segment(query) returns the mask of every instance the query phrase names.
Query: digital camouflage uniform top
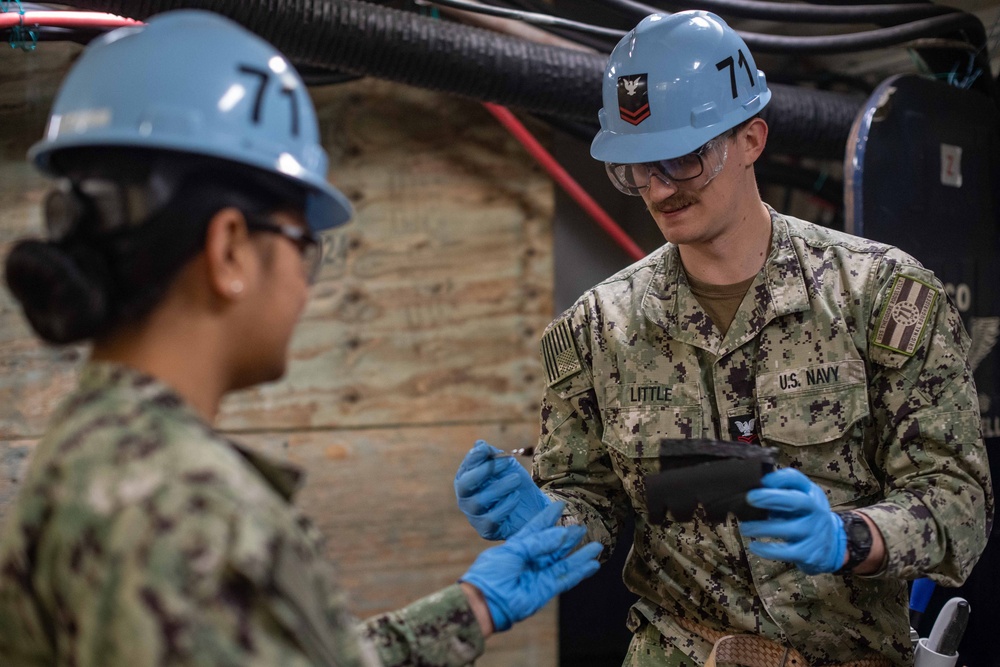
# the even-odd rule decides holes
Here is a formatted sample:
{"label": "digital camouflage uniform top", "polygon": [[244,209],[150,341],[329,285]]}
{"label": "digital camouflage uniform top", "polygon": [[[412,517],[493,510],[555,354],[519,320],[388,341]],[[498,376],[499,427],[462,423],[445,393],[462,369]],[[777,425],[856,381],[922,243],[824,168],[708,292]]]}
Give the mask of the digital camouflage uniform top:
{"label": "digital camouflage uniform top", "polygon": [[[688,288],[676,246],[669,244],[592,289],[549,327],[541,344],[550,383],[542,402],[542,433],[532,472],[549,496],[567,501],[566,520],[587,524],[590,538],[604,542],[608,554],[627,510],[635,510],[635,536],[624,574],[626,585],[640,597],[629,616],[633,631],[643,619],[657,627],[668,642],[702,662],[708,647],[671,621],[671,615],[686,617],[718,630],[755,633],[793,645],[815,665],[842,662],[876,651],[900,666],[913,661],[908,639],[907,580],[923,576],[954,586],[966,577],[984,548],[993,499],[975,389],[966,358],[969,341],[958,314],[935,277],[900,250],[772,213],[771,253],[722,338]],[[799,468],[824,489],[834,509],[863,508],[885,537],[888,562],[878,576],[804,575],[792,565],[751,555],[732,515],[721,525],[708,525],[701,513],[688,523],[650,524],[645,503],[643,475],[655,471],[660,438],[735,439],[779,448],[778,466]]]}
{"label": "digital camouflage uniform top", "polygon": [[359,625],[348,615],[343,597],[322,557],[315,532],[289,502],[301,478],[298,470],[268,460],[220,437],[163,383],[115,364],[91,364],[84,368],[79,389],[60,407],[46,436],[39,444],[0,543],[0,660],[4,667],[55,665],[79,667],[223,666],[388,665],[458,666],[470,663],[484,650],[482,633],[457,584],[399,611],[379,616]]}

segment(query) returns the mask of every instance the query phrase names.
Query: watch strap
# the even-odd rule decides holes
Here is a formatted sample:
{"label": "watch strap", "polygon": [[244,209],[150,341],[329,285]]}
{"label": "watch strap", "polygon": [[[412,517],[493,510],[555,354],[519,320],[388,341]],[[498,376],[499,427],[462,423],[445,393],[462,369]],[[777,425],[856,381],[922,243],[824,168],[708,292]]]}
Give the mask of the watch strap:
{"label": "watch strap", "polygon": [[872,547],[872,539],[871,530],[867,523],[861,515],[853,511],[837,512],[842,521],[847,538],[846,545],[848,558],[846,563],[836,572],[840,574],[849,573],[868,558]]}

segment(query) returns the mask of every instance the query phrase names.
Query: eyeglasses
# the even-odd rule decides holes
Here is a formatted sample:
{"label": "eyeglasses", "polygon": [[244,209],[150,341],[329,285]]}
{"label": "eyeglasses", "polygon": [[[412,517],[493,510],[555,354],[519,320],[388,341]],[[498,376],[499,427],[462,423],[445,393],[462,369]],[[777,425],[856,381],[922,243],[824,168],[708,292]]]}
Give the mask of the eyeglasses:
{"label": "eyeglasses", "polygon": [[303,266],[309,284],[313,284],[317,277],[323,260],[324,252],[322,237],[315,235],[311,231],[294,225],[284,224],[258,218],[252,218],[248,217],[246,222],[248,230],[279,234],[296,245],[302,258]]}
{"label": "eyeglasses", "polygon": [[728,132],[711,140],[694,152],[672,159],[641,163],[606,163],[606,170],[610,179],[617,189],[628,195],[639,196],[649,185],[654,175],[665,184],[684,189],[699,190],[707,186],[718,174],[724,166],[728,152],[727,140],[732,133]]}

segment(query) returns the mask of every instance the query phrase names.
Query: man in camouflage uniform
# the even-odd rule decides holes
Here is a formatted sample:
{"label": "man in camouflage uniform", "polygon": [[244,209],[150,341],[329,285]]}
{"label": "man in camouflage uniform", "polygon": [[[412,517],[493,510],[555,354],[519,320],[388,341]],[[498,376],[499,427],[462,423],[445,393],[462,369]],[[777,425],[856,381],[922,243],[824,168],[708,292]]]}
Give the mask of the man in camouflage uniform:
{"label": "man in camouflage uniform", "polygon": [[[636,532],[623,577],[638,598],[627,621],[634,634],[626,665],[702,665],[722,635],[740,635],[739,640],[719,640],[713,660],[732,662],[724,651],[741,640],[760,661],[740,664],[877,665],[912,665],[907,609],[907,580],[925,576],[949,586],[963,582],[983,550],[994,502],[973,381],[966,357],[970,343],[957,312],[934,275],[901,250],[823,228],[776,212],[760,200],[752,169],[766,142],[767,125],[756,115],[771,96],[744,43],[721,19],[704,11],[645,18],[614,50],[607,70],[602,127],[591,148],[618,188],[642,196],[668,244],[590,290],[548,327],[541,345],[549,382],[543,398],[541,435],[533,466],[534,484],[515,468],[495,463],[484,443],[470,451],[455,479],[459,505],[485,538],[503,538],[553,499],[567,502],[566,522],[581,524],[610,550],[626,514],[634,513]],[[777,468],[745,497],[749,505],[768,511],[766,520],[713,522],[701,510],[689,521],[652,521],[643,477],[660,471],[660,441],[664,439],[723,439],[777,449]]]}
{"label": "man in camouflage uniform", "polygon": [[36,332],[49,343],[93,342],[78,388],[63,404],[37,447],[0,541],[0,663],[4,667],[295,666],[461,666],[482,654],[485,638],[535,613],[548,600],[596,571],[600,544],[579,545],[584,528],[555,526],[563,507],[553,503],[504,544],[484,551],[458,582],[399,611],[358,624],[351,618],[312,528],[291,503],[300,472],[233,443],[210,428],[225,393],[280,378],[287,364],[289,341],[323,257],[316,232],[348,221],[350,204],[328,181],[315,113],[302,80],[274,48],[234,23],[207,12],[186,11],[161,14],[143,28],[122,29],[93,41],[67,77],[56,101],[45,139],[30,151],[37,165],[62,179],[45,208],[49,238],[22,240],[6,257],[6,281]]}

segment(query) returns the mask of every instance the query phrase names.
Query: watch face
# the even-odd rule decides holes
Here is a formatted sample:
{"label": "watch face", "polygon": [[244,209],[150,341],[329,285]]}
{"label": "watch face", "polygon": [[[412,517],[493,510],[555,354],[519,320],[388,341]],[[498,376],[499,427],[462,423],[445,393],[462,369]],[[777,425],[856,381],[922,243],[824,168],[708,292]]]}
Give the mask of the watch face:
{"label": "watch face", "polygon": [[850,540],[858,544],[862,544],[870,539],[870,531],[866,523],[862,520],[855,520],[850,523],[848,534]]}
{"label": "watch face", "polygon": [[849,514],[845,519],[845,529],[850,557],[851,561],[862,562],[868,555],[872,545],[872,535],[869,527],[862,517],[855,514]]}

